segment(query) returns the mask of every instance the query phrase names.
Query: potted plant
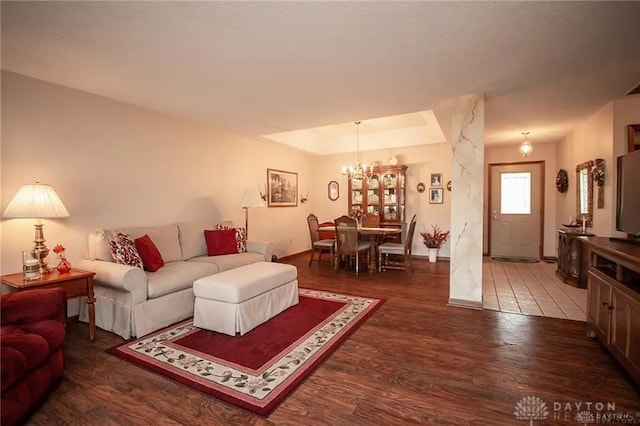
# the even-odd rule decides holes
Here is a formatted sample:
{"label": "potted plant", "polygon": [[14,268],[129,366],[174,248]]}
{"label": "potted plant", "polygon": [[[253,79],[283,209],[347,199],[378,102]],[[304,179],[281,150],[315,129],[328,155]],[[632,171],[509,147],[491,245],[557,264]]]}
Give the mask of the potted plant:
{"label": "potted plant", "polygon": [[432,225],[432,232],[421,232],[424,244],[428,248],[429,262],[434,263],[436,262],[438,249],[444,244],[449,235],[449,231],[443,232],[440,229],[437,225]]}

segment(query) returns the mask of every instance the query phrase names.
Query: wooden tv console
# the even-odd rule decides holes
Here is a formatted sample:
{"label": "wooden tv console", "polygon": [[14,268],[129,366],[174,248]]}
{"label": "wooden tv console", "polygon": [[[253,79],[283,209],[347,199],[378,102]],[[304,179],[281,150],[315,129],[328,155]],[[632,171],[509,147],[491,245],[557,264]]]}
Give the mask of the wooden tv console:
{"label": "wooden tv console", "polygon": [[603,237],[580,237],[589,249],[588,289],[587,294],[587,335],[598,339],[622,365],[635,381],[640,385],[640,246],[637,242]]}

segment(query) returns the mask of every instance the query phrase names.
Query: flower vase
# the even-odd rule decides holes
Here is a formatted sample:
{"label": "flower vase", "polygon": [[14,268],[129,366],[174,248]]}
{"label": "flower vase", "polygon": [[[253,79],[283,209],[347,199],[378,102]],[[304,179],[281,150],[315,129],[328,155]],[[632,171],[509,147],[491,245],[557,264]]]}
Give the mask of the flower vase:
{"label": "flower vase", "polygon": [[428,259],[430,263],[436,263],[437,259],[438,248],[428,248]]}
{"label": "flower vase", "polygon": [[61,273],[66,273],[70,271],[71,270],[71,266],[70,262],[65,259],[67,258],[61,258],[59,263],[56,268]]}

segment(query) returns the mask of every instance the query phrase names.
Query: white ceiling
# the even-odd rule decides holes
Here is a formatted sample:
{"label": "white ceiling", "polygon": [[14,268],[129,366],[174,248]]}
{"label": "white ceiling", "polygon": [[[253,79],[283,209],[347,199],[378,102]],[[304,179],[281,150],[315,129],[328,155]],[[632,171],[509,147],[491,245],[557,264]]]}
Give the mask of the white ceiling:
{"label": "white ceiling", "polygon": [[640,2],[151,2],[1,2],[2,68],[22,74],[167,113],[210,123],[242,135],[256,137],[264,135],[319,154],[355,150],[355,120],[362,120],[360,150],[383,148],[391,142],[403,145],[440,141],[435,117],[447,100],[470,93],[485,93],[486,144],[520,143],[523,131],[530,131],[532,143],[554,142],[611,100],[621,97],[640,82]]}

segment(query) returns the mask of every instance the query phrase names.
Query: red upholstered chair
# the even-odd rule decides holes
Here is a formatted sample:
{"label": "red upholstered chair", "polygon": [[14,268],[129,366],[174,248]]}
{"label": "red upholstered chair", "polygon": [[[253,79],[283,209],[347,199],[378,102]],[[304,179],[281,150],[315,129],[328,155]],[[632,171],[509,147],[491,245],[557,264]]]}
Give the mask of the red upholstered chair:
{"label": "red upholstered chair", "polygon": [[1,425],[13,425],[21,423],[38,406],[61,379],[63,374],[64,362],[63,346],[65,338],[65,331],[63,323],[64,304],[66,303],[66,292],[62,288],[37,289],[0,296],[1,402]]}

